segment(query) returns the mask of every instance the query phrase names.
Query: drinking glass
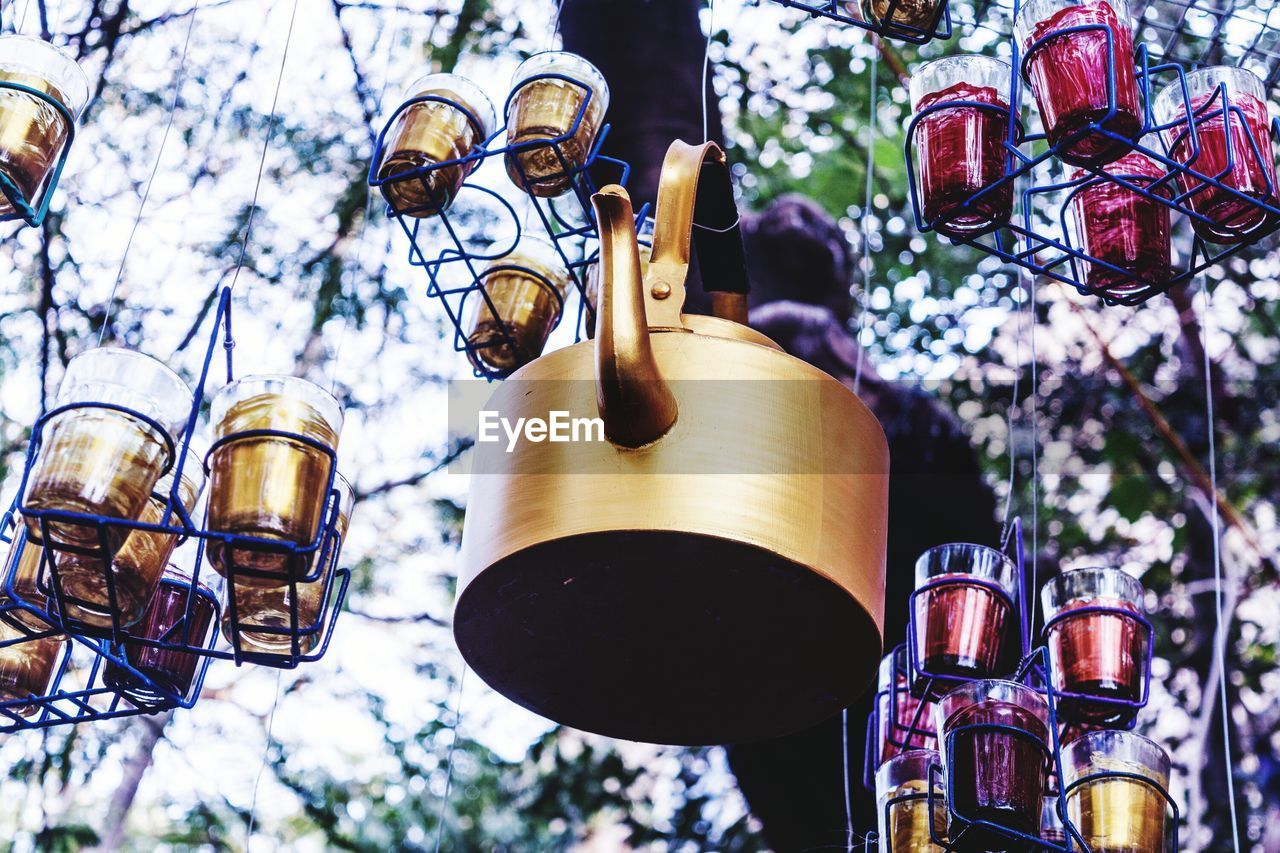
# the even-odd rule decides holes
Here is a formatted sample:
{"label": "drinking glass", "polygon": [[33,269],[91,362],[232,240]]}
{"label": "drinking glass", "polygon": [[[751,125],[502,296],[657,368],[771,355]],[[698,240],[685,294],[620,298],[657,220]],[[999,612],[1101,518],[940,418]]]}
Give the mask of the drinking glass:
{"label": "drinking glass", "polygon": [[[298,654],[309,654],[322,639],[323,626],[320,622],[324,611],[326,585],[334,573],[342,544],[345,539],[354,502],[354,491],[348,481],[340,473],[335,476],[334,487],[338,494],[338,513],[334,530],[335,534],[317,554],[317,559],[325,559],[325,566],[318,579],[312,582],[266,588],[240,585],[238,578],[235,590],[236,613],[240,646],[243,651],[263,654],[292,655],[292,632],[298,632]],[[229,607],[223,611],[221,626],[222,635],[234,645],[236,641]],[[253,628],[287,629],[291,634],[257,631]],[[296,593],[296,623],[291,618],[292,599]]]}
{"label": "drinking glass", "polygon": [[[1274,149],[1272,144],[1264,84],[1255,74],[1241,67],[1211,66],[1187,73],[1185,79],[1190,99],[1191,119],[1197,135],[1194,141],[1188,131],[1188,115],[1180,84],[1173,82],[1160,91],[1152,106],[1157,123],[1169,126],[1161,131],[1169,146],[1169,158],[1215,182],[1180,173],[1178,181],[1192,211],[1208,220],[1192,219],[1193,228],[1202,239],[1221,244],[1249,242],[1255,233],[1275,225],[1275,217],[1252,200],[1279,207]],[[1224,116],[1224,94],[1230,110]]]}
{"label": "drinking glass", "polygon": [[[428,100],[413,104],[400,113],[384,144],[386,154],[378,174],[381,181],[427,166],[459,160],[476,151],[494,131],[495,115],[493,106],[483,91],[466,78],[453,74],[429,74],[414,82],[405,93],[405,100],[427,95],[448,100]],[[382,183],[381,191],[395,212],[417,218],[433,217],[450,206],[465,181],[482,160],[478,158],[467,163],[452,163],[418,177]]]}
{"label": "drinking glass", "polygon": [[[305,578],[312,561],[312,553],[294,554],[290,546],[309,546],[318,536],[335,462],[325,451],[296,437],[303,436],[336,453],[343,421],[343,408],[332,395],[308,380],[290,376],[265,375],[245,377],[221,389],[211,403],[216,445],[210,457],[209,531],[281,542],[279,549],[244,542],[228,545],[216,537],[208,540],[207,553],[216,570],[225,576],[236,569],[235,585],[240,586],[276,587],[292,578]],[[278,431],[292,435],[253,435],[253,431]],[[245,574],[242,569],[265,574]]]}
{"label": "drinking glass", "polygon": [[[1171,760],[1161,747],[1143,736],[1127,731],[1104,730],[1089,733],[1062,750],[1063,772],[1069,818],[1081,834],[1091,853],[1162,853],[1166,848],[1166,802],[1159,789],[1168,789]],[[1072,786],[1086,777],[1105,772],[1132,774],[1097,778]]]}
{"label": "drinking glass", "polygon": [[[36,207],[56,167],[71,131],[65,116],[47,101],[35,95],[12,88],[0,87],[0,172],[14,184],[29,206]],[[19,84],[47,94],[67,109],[77,119],[88,101],[90,91],[88,77],[70,54],[40,39],[13,34],[0,37],[0,84]],[[12,215],[17,209],[0,193],[0,217]]]}
{"label": "drinking glass", "polygon": [[[1135,703],[1141,701],[1147,679],[1149,633],[1142,621],[1145,591],[1140,581],[1115,568],[1083,568],[1066,571],[1046,583],[1041,593],[1054,689],[1081,696],[1061,696],[1058,706],[1061,717],[1095,723],[1124,720],[1136,712],[1104,703],[1090,703],[1087,697]],[[1106,606],[1106,611],[1091,609]]]}
{"label": "drinking glass", "polygon": [[475,304],[467,345],[468,357],[477,369],[485,373],[496,371],[508,373],[540,356],[552,331],[559,322],[563,312],[563,302],[573,279],[556,249],[549,241],[526,234],[510,254],[489,262],[481,276],[482,287],[493,305],[492,310],[483,293],[475,292],[468,296]]}
{"label": "drinking glass", "polygon": [[[964,683],[944,696],[936,708],[935,719],[942,745],[948,795],[957,814],[966,821],[989,821],[1033,836],[1040,831],[1049,743],[1049,708],[1044,698],[1027,686],[1012,681],[990,680]],[[987,844],[983,849],[997,853],[1022,849],[992,833],[973,828],[965,837]],[[961,826],[952,825],[951,835],[957,834]]]}
{"label": "drinking glass", "polygon": [[944,791],[936,780],[933,785],[933,809],[927,796],[930,790],[930,767],[939,763],[938,752],[932,749],[917,749],[904,752],[890,759],[879,768],[875,778],[880,853],[932,853],[945,849],[933,843],[930,824],[940,840],[946,841],[947,812]]}
{"label": "drinking glass", "polygon": [[[41,520],[31,517],[31,511],[48,510],[83,513],[133,521],[141,515],[156,484],[174,461],[166,437],[179,433],[191,410],[192,391],[178,375],[156,359],[123,349],[99,348],[78,355],[69,363],[54,405],[106,403],[125,407],[153,419],[160,428],[121,410],[92,406],[65,410],[45,423],[42,444],[31,473],[24,504],[24,517],[31,538],[43,545]],[[98,524],[48,520],[47,528],[54,545],[87,551],[108,559],[123,543],[129,531],[116,526],[105,526],[107,554],[103,554]]]}
{"label": "drinking glass", "polygon": [[[1098,180],[1083,187],[1072,197],[1071,208],[1081,250],[1092,258],[1105,263],[1085,262],[1085,283],[1092,292],[1119,299],[1168,282],[1172,275],[1170,206],[1112,181]],[[1132,150],[1108,166],[1108,174],[1121,177],[1138,186],[1149,186],[1166,174],[1165,170],[1147,155]],[[1172,194],[1167,183],[1149,191],[1170,199]],[[1085,177],[1083,169],[1072,173],[1073,181]]]}
{"label": "drinking glass", "polygon": [[1002,60],[976,55],[957,55],[925,63],[912,75],[909,86],[913,111],[917,116],[929,108],[947,104],[919,118],[913,138],[918,164],[916,180],[925,222],[944,235],[958,238],[982,233],[1008,221],[1012,211],[1013,189],[1011,180],[973,200],[974,195],[993,186],[1005,176],[1008,157],[1009,103],[1005,94],[1012,81],[1010,65]]}
{"label": "drinking glass", "polygon": [[[168,697],[187,698],[204,657],[195,653],[146,645],[140,639],[201,648],[207,643],[218,607],[218,594],[205,583],[194,584],[190,571],[171,564],[162,576],[141,620],[130,631],[130,638],[124,642],[125,658],[129,665],[150,679]],[[149,699],[157,698],[156,690],[128,671],[115,665],[108,665],[104,670],[104,682],[124,693]],[[185,622],[188,608],[190,598],[190,620]]]}
{"label": "drinking glass", "polygon": [[1015,617],[1012,605],[1017,599],[1016,568],[1010,559],[995,549],[968,543],[953,543],[935,547],[925,552],[916,562],[915,633],[916,650],[921,669],[931,675],[952,678],[985,678],[994,675],[1002,657],[1008,628]]}
{"label": "drinking glass", "polygon": [[[111,629],[114,613],[117,626],[127,627],[140,620],[178,543],[179,533],[166,533],[134,529],[111,560],[72,554],[63,554],[58,561],[57,573],[61,586],[66,615],[96,629]],[[189,515],[193,514],[205,484],[203,465],[208,446],[205,441],[193,436],[178,481],[178,497]],[[176,473],[171,470],[162,477],[149,497],[138,521],[159,526],[164,521]],[[176,509],[169,516],[168,526],[180,531],[183,523]],[[106,572],[108,564],[115,593],[115,606],[113,610]]]}
{"label": "drinking glass", "polygon": [[[1133,21],[1125,0],[1030,0],[1021,6],[1014,25],[1015,35],[1025,57],[1024,72],[1035,98],[1049,143],[1059,147],[1058,154],[1064,161],[1080,164],[1106,164],[1130,150],[1142,127],[1142,113],[1133,53]],[[1065,32],[1085,25],[1099,28]]]}
{"label": "drinking glass", "polygon": [[[508,146],[529,145],[529,147],[507,152],[506,169],[514,184],[534,196],[548,198],[557,197],[570,189],[576,175],[587,163],[609,104],[609,86],[597,68],[581,56],[564,51],[550,51],[532,55],[518,67],[511,82],[511,93],[506,110]],[[567,79],[540,75],[561,75]]]}

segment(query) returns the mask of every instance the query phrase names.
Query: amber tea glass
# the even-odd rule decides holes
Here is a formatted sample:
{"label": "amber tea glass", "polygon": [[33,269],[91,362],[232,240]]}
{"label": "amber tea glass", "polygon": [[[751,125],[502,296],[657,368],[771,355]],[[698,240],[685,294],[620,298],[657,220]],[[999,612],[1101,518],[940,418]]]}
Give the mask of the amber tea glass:
{"label": "amber tea glass", "polygon": [[[332,395],[310,382],[293,376],[253,376],[223,387],[212,401],[211,413],[216,441],[231,438],[211,451],[208,523],[211,532],[257,537],[295,546],[310,546],[318,535],[335,461],[328,453],[297,438],[281,436],[236,436],[247,431],[270,430],[292,433],[310,439],[336,452],[343,421],[342,406]],[[228,560],[234,561],[234,568],[273,573],[271,578],[237,573],[236,586],[276,587],[289,578],[306,577],[313,555],[295,554],[248,545],[227,545],[213,537],[206,546],[209,559],[220,574],[228,574]]]}
{"label": "amber tea glass", "polygon": [[[110,563],[114,589],[116,623],[124,628],[140,621],[178,542],[179,535],[133,529]],[[57,570],[67,615],[95,628],[111,629],[113,611],[104,568],[108,562],[98,557],[65,554],[59,559]],[[178,484],[178,495],[189,516],[193,513],[205,485],[203,466],[208,444],[193,436]],[[138,520],[145,523],[159,525],[163,522],[174,480],[172,469],[157,483]],[[181,529],[182,523],[175,507],[169,518],[169,526]]]}
{"label": "amber tea glass", "polygon": [[[1045,585],[1041,592],[1053,683],[1056,690],[1106,700],[1141,701],[1147,676],[1149,633],[1142,621],[1145,591],[1140,581],[1115,568],[1082,568],[1063,572]],[[1125,711],[1112,705],[1064,696],[1058,704],[1062,717],[1100,723]],[[1106,612],[1088,608],[1106,607]]]}
{"label": "amber tea glass", "polygon": [[[81,403],[106,403],[125,407],[153,419],[165,432],[127,412],[101,407],[72,408],[57,415],[45,423],[42,443],[28,484],[24,509],[77,512],[133,521],[140,517],[155,486],[174,461],[166,435],[177,435],[189,415],[193,400],[191,390],[178,375],[156,359],[123,349],[101,348],[80,354],[69,362],[56,402],[58,406]],[[102,554],[97,525],[49,520],[46,525],[54,544]],[[112,525],[104,531],[110,553],[119,549],[129,531]],[[43,544],[40,520],[25,516],[30,537]]]}
{"label": "amber tea glass", "polygon": [[[191,573],[171,564],[166,570],[140,621],[130,632],[131,637],[197,647],[206,644],[218,609],[218,597],[212,588],[203,583],[194,586]],[[179,697],[186,697],[192,688],[203,657],[189,652],[146,645],[134,639],[126,639],[124,646],[125,658],[130,666],[149,678],[164,692]],[[155,690],[125,669],[109,664],[104,670],[104,682],[125,693],[154,698]],[[190,621],[182,625],[187,613],[190,598]]]}
{"label": "amber tea glass", "polygon": [[[451,101],[429,100],[411,105],[400,114],[385,141],[386,155],[378,174],[382,180],[427,166],[459,160],[476,151],[493,132],[496,118],[492,103],[473,82],[454,74],[429,74],[414,82],[406,91],[405,100],[431,95]],[[457,163],[430,171],[421,177],[383,183],[381,189],[386,200],[397,212],[416,218],[435,216],[450,206],[466,179],[482,161],[478,158],[468,163]]]}
{"label": "amber tea glass", "polygon": [[[68,639],[64,637],[30,638],[26,631],[0,620],[0,642],[20,641],[0,648],[0,702],[14,701],[47,694]],[[34,704],[9,709],[25,717],[35,716],[39,708]],[[11,721],[5,714],[0,713],[0,724]],[[42,626],[43,631],[49,626]]]}
{"label": "amber tea glass", "polygon": [[[51,608],[51,603],[40,587],[41,583],[40,573],[44,552],[42,547],[30,541],[24,531],[15,530],[3,574],[6,581],[12,576],[12,592],[25,603],[32,604],[48,612]],[[3,619],[18,627],[25,627],[32,631],[46,631],[51,626],[43,619],[27,610],[15,608],[3,614]],[[51,580],[46,576],[44,582],[47,587]]]}
{"label": "amber tea glass", "polygon": [[[573,134],[555,144],[538,145],[506,154],[506,169],[513,183],[536,197],[556,197],[569,190],[578,171],[585,166],[603,122],[609,101],[609,87],[596,66],[574,53],[551,51],[533,55],[518,67],[511,83],[511,94],[506,110],[508,145],[548,141]],[[538,77],[547,74],[564,75],[575,82],[553,77]]]}
{"label": "amber tea glass", "polygon": [[[1063,774],[1069,817],[1092,853],[1162,853],[1166,848],[1166,800],[1159,789],[1167,789],[1170,766],[1169,757],[1160,746],[1143,736],[1127,731],[1104,730],[1089,733],[1062,750]],[[1072,788],[1073,784],[1086,777],[1105,772],[1133,774],[1092,779]]]}
{"label": "amber tea glass", "polygon": [[571,276],[555,247],[549,241],[525,235],[510,254],[490,262],[481,276],[482,285],[493,305],[493,311],[480,291],[468,295],[475,305],[467,349],[469,359],[476,368],[486,373],[496,371],[509,372],[532,361],[542,354],[548,338],[563,314],[563,301],[572,283]]}
{"label": "amber tea glass", "polygon": [[[315,630],[298,636],[299,654],[309,654],[322,639],[322,627],[318,624],[324,609],[326,586],[333,574],[348,527],[354,503],[354,491],[348,481],[339,473],[335,477],[334,487],[338,494],[338,515],[335,528],[336,537],[330,540],[317,555],[325,560],[325,566],[319,578],[313,582],[295,584],[297,603],[296,623],[291,621],[291,590],[288,584],[270,588],[242,586],[237,578],[235,599],[241,649],[246,652],[283,655],[292,654],[292,638],[289,634],[271,633],[252,630],[256,628]],[[221,622],[222,635],[230,642],[235,643],[230,607],[224,609]]]}
{"label": "amber tea glass", "polygon": [[936,677],[983,678],[994,675],[1002,657],[1008,626],[1015,617],[1011,603],[1017,599],[1016,569],[1012,561],[996,549],[968,543],[953,543],[935,547],[925,552],[916,562],[915,637],[917,658],[924,671]]}
{"label": "amber tea glass", "polygon": [[908,35],[926,35],[934,28],[942,13],[943,0],[862,0],[861,9],[864,19],[869,23],[886,27],[889,32],[904,32]]}
{"label": "amber tea glass", "polygon": [[903,799],[890,805],[889,800],[929,794],[930,786],[930,766],[940,763],[938,753],[932,749],[916,749],[901,753],[883,764],[877,772],[875,780],[880,853],[932,853],[945,849],[933,843],[930,824],[941,840],[946,841],[947,804],[942,787],[934,778],[932,812],[928,797]]}
{"label": "amber tea glass", "polygon": [[[28,205],[35,208],[55,169],[71,130],[64,115],[47,101],[33,94],[6,87],[0,89],[0,170],[20,191]],[[88,78],[72,56],[43,40],[19,35],[0,36],[0,83],[19,84],[49,95],[77,119],[87,102],[89,94]],[[0,217],[16,213],[14,206],[0,193]]]}

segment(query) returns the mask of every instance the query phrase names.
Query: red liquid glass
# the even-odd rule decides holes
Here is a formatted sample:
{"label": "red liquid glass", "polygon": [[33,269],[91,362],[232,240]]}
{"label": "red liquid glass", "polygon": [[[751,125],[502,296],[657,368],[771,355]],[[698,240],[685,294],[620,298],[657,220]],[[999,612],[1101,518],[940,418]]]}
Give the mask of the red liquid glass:
{"label": "red liquid glass", "polygon": [[[1065,8],[1034,24],[1022,50],[1050,34],[1078,26],[1104,24],[1111,29],[1115,71],[1114,102],[1108,94],[1111,60],[1105,31],[1097,30],[1070,32],[1044,42],[1030,55],[1026,65],[1028,79],[1037,101],[1048,140],[1054,146],[1095,122],[1103,121],[1102,129],[1129,139],[1137,138],[1143,122],[1134,63],[1132,36],[1128,23],[1120,20],[1112,7],[1102,0],[1091,0],[1080,5]],[[1130,146],[1095,131],[1088,133],[1059,152],[1062,159],[1071,162],[1109,163]],[[1107,118],[1114,104],[1114,114]]]}
{"label": "red liquid glass", "polygon": [[[142,619],[130,632],[134,636],[177,644],[200,645],[207,640],[216,613],[216,602],[211,593],[204,588],[192,594],[190,630],[188,635],[186,626],[180,626],[169,635],[164,635],[182,621],[186,613],[190,583],[165,577],[161,582],[150,602]],[[177,696],[185,696],[193,683],[202,659],[199,655],[149,646],[127,639],[124,644],[125,656],[130,665],[150,678],[156,685]],[[114,666],[108,666],[103,674],[105,682],[122,691],[151,695],[153,690],[130,674]]]}
{"label": "red liquid glass", "polygon": [[[1142,696],[1147,658],[1148,633],[1139,620],[1137,611],[1130,603],[1118,600],[1093,599],[1068,605],[1048,631],[1054,686],[1058,690],[1110,699],[1137,702]],[[1059,711],[1063,716],[1090,722],[1099,722],[1125,713],[1112,706],[1098,705],[1085,700],[1062,697],[1059,701]],[[1131,614],[1091,611],[1069,616],[1072,611],[1090,606],[1106,606]]]}
{"label": "red liquid glass", "polygon": [[[967,820],[987,820],[1034,836],[1040,832],[1047,755],[1044,746],[1049,734],[1040,719],[1032,712],[1015,704],[996,700],[985,700],[956,712],[946,724],[948,733],[969,725],[992,724],[1015,727],[1035,736],[1031,738],[1003,730],[973,730],[957,732],[951,737],[951,786],[949,793],[957,813]],[[981,849],[1000,852],[1023,849],[1004,840],[971,830],[965,837],[985,842]],[[954,838],[960,827],[953,826],[950,833]]]}
{"label": "red liquid glass", "polygon": [[[1192,107],[1199,147],[1197,155],[1189,135],[1178,125],[1173,131],[1179,133],[1171,147],[1170,159],[1187,165],[1195,171],[1245,195],[1278,206],[1275,164],[1270,139],[1267,107],[1247,92],[1230,93],[1231,106],[1240,110],[1231,114],[1229,131],[1222,110],[1223,98],[1215,91],[1192,99]],[[1178,180],[1184,192],[1195,192],[1187,199],[1192,209],[1211,221],[1213,226],[1193,219],[1193,228],[1203,239],[1222,244],[1230,244],[1247,241],[1251,232],[1273,220],[1269,213],[1221,188],[1210,185],[1192,176],[1181,175]],[[1250,134],[1258,150],[1256,154],[1249,140]]]}
{"label": "red liquid glass", "polygon": [[923,669],[932,675],[966,678],[984,678],[993,675],[1000,660],[1011,608],[1007,599],[985,586],[973,583],[971,575],[943,575],[930,580],[935,585],[920,592],[916,598],[916,638]]}
{"label": "red liquid glass", "polygon": [[922,118],[916,130],[915,142],[918,152],[923,215],[928,223],[940,216],[946,217],[934,226],[938,232],[952,237],[980,233],[1009,219],[1012,209],[1012,181],[963,208],[959,207],[976,193],[1002,179],[1006,169],[1006,149],[1009,127],[1008,102],[993,88],[958,83],[923,97],[917,108],[918,113],[931,106],[952,101],[970,101],[999,107],[998,111],[969,106],[944,107]]}
{"label": "red liquid glass", "polygon": [[[877,739],[879,747],[879,764],[884,762],[906,750],[936,748],[936,737],[932,732],[934,704],[930,702],[917,699],[910,694],[906,676],[901,676],[896,691],[882,692],[877,700],[878,706],[877,720],[878,724]],[[897,707],[891,709],[896,700]]]}
{"label": "red liquid glass", "polygon": [[[1120,272],[1092,262],[1085,262],[1085,283],[1093,292],[1117,298],[1167,283],[1171,276],[1170,207],[1115,183],[1101,182],[1081,189],[1072,199],[1072,208],[1082,251],[1092,257],[1124,270]],[[1131,151],[1111,165],[1107,171],[1140,186],[1152,182],[1139,179],[1140,175],[1154,180],[1163,176],[1163,170],[1145,155]],[[1170,193],[1165,185],[1154,191],[1169,198]]]}

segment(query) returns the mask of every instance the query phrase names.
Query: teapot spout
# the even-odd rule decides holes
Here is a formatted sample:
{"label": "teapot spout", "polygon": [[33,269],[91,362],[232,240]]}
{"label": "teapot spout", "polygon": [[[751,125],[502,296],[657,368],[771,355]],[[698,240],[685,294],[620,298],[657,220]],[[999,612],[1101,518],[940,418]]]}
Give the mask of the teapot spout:
{"label": "teapot spout", "polygon": [[621,186],[608,185],[592,196],[600,237],[600,284],[595,338],[596,398],[606,437],[615,444],[633,449],[653,442],[665,435],[678,417],[675,397],[660,373],[650,340],[633,211],[629,196]]}

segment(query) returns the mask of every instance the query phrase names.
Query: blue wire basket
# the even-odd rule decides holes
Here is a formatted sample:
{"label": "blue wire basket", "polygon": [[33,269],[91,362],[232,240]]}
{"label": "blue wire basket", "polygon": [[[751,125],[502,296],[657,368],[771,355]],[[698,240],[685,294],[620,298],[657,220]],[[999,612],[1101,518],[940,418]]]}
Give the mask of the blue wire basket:
{"label": "blue wire basket", "polygon": [[[587,297],[587,268],[595,261],[590,248],[599,239],[591,203],[598,177],[624,186],[631,170],[624,161],[600,154],[611,125],[603,124],[583,162],[575,163],[562,147],[576,136],[586,118],[594,92],[585,82],[556,72],[530,76],[508,96],[503,115],[520,89],[541,80],[558,80],[583,89],[585,94],[569,129],[555,137],[498,146],[495,141],[507,133],[503,126],[463,157],[426,165],[380,178],[387,152],[386,137],[402,114],[415,105],[437,101],[469,114],[467,106],[440,94],[410,97],[393,112],[377,138],[368,176],[369,187],[382,191],[397,186],[412,186],[428,202],[407,208],[388,198],[387,215],[399,224],[409,243],[409,263],[427,274],[427,295],[440,303],[453,330],[453,350],[468,356],[476,375],[492,380],[504,378],[516,369],[496,369],[479,356],[490,348],[517,348],[508,323],[483,284],[491,273],[516,270],[541,280],[553,292],[559,292],[541,272],[516,263],[502,264],[502,260],[516,251],[526,227],[514,204],[498,191],[467,181],[453,200],[443,198],[427,178],[437,172],[460,167],[472,172],[488,160],[508,160],[516,172],[516,185],[525,192],[538,221],[538,232],[549,239],[570,277],[576,294],[575,341],[594,325],[594,311]],[[570,190],[558,198],[538,198],[528,191],[535,183],[515,155],[549,150],[561,167],[559,175],[541,176],[538,181],[557,179],[569,182]],[[498,322],[499,332],[480,341],[469,340],[468,317],[478,308],[481,301]],[[483,204],[496,208],[499,226],[466,227],[465,218]],[[508,245],[476,249],[488,233],[514,234]],[[560,321],[568,314],[564,297],[558,294]],[[637,215],[638,222],[647,215],[647,205]],[[421,214],[438,211],[427,218]]]}
{"label": "blue wire basket", "polygon": [[[177,441],[145,414],[113,404],[72,404],[46,412],[34,426],[18,496],[4,516],[0,539],[11,543],[9,567],[5,574],[0,616],[9,615],[6,624],[47,624],[48,632],[30,631],[0,647],[65,635],[71,644],[47,693],[0,704],[1,723],[15,730],[191,707],[198,698],[209,661],[216,659],[288,669],[322,658],[327,650],[350,582],[350,571],[337,566],[342,537],[334,451],[304,435],[276,430],[252,430],[231,434],[212,444],[209,454],[231,440],[259,437],[287,438],[322,451],[329,461],[328,497],[321,522],[311,541],[303,545],[209,530],[187,512],[178,493],[178,477],[165,498],[166,508],[160,523],[25,506],[23,496],[39,453],[46,425],[57,415],[74,408],[106,408],[122,411],[159,430],[172,450],[173,465],[180,471],[187,457],[213,359],[219,345],[225,350],[227,382],[233,381],[230,289],[222,290],[210,339],[185,429]],[[111,541],[124,539],[131,530],[171,534],[191,553],[191,575],[187,582],[165,577],[160,588],[175,597],[179,614],[156,638],[143,635],[140,627],[121,624],[115,603],[118,599]],[[68,604],[99,608],[64,591],[58,569],[59,556],[69,554],[99,563],[111,613],[109,626],[91,625],[71,616]],[[237,611],[235,590],[249,578],[287,585],[290,617],[286,626],[255,625]],[[190,688],[180,691],[148,675],[136,661],[151,650],[188,662],[195,669]],[[220,543],[226,589],[225,606],[200,578],[209,578],[205,557],[209,543]],[[97,547],[61,543],[49,532],[51,523],[71,523],[97,532]],[[24,549],[42,545],[35,585],[38,596],[15,582]],[[301,586],[322,583],[318,615],[307,619],[298,611]],[[282,554],[289,569],[274,571],[246,565],[245,555]],[[245,640],[248,633],[281,637],[278,650],[267,652]],[[225,623],[230,643],[223,643],[216,627]],[[18,709],[36,708],[37,713],[25,717]]]}
{"label": "blue wire basket", "polygon": [[883,37],[915,45],[923,45],[935,40],[946,40],[952,36],[952,23],[951,14],[947,0],[938,2],[928,20],[914,24],[899,19],[899,11],[905,19],[909,10],[907,0],[890,0],[879,16],[880,20],[868,20],[857,4],[841,0],[772,0],[780,5],[804,11],[814,17],[820,17],[859,28]]}
{"label": "blue wire basket", "polygon": [[[1176,53],[1186,35],[1185,19],[1158,48],[1144,42],[1137,45],[1134,61],[1143,115],[1140,130],[1129,136],[1111,128],[1118,113],[1116,91],[1116,37],[1108,24],[1099,23],[1063,28],[1030,43],[1024,55],[1016,41],[1011,39],[1011,74],[1006,92],[1008,108],[975,101],[949,101],[924,108],[909,121],[904,153],[915,225],[919,231],[934,231],[946,221],[1003,192],[1014,192],[1021,203],[1009,219],[972,235],[946,235],[951,242],[971,246],[1007,262],[1101,298],[1108,304],[1139,305],[1255,244],[1280,229],[1280,213],[1274,181],[1264,173],[1267,191],[1259,198],[1240,191],[1224,180],[1235,165],[1235,145],[1227,145],[1227,166],[1216,174],[1205,174],[1194,167],[1201,150],[1196,126],[1226,117],[1232,134],[1243,133],[1249,154],[1257,161],[1273,156],[1272,138],[1280,138],[1280,121],[1270,122],[1269,137],[1259,139],[1223,83],[1206,101],[1193,107],[1183,65],[1152,58]],[[965,107],[997,114],[1007,120],[1008,134],[1003,144],[1006,163],[1003,177],[951,207],[926,219],[917,182],[916,141],[922,119],[951,107]],[[1021,121],[1024,106],[1022,78],[1032,57],[1053,39],[1091,31],[1103,33],[1106,45],[1107,109],[1092,122],[1050,145],[1046,133],[1024,133]],[[1180,262],[1169,277],[1152,277],[1139,270],[1126,269],[1085,252],[1069,224],[1073,204],[1083,190],[1110,183],[1170,210]],[[1144,181],[1111,166],[1082,165],[1080,175],[1068,175],[1062,167],[1062,155],[1087,136],[1142,154],[1165,171],[1161,178]],[[1238,204],[1260,223],[1229,245],[1208,242],[1177,222],[1178,218],[1206,226],[1212,222],[1193,207],[1193,198],[1204,193],[1218,193]],[[1158,123],[1150,106],[1157,83],[1180,88],[1182,111],[1172,122]],[[1273,88],[1279,74],[1271,52],[1262,57],[1246,49],[1222,54],[1264,73],[1264,83]],[[1179,161],[1172,158],[1161,132],[1186,125],[1187,152]],[[1105,286],[1091,286],[1087,279],[1090,268],[1113,275]],[[1019,3],[1015,3],[1006,20],[1017,14]]]}
{"label": "blue wire basket", "polygon": [[11,81],[0,81],[0,89],[5,89],[35,97],[54,108],[67,124],[67,135],[54,168],[38,198],[30,200],[10,177],[0,171],[0,192],[14,210],[0,217],[0,221],[11,221],[20,220],[33,227],[41,225],[47,215],[51,199],[62,174],[76,134],[75,118],[65,105],[46,92],[26,85]]}

